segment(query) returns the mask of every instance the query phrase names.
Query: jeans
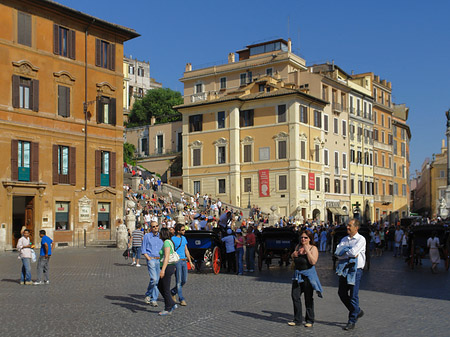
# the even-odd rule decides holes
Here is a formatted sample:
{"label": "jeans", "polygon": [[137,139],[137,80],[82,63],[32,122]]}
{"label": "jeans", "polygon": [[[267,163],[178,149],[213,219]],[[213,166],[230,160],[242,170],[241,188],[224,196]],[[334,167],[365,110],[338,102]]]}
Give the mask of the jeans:
{"label": "jeans", "polygon": [[163,278],[159,279],[158,284],[158,288],[160,292],[164,299],[165,305],[165,310],[168,311],[173,308],[175,304],[172,298],[170,288],[171,278],[175,271],[175,265],[167,265],[164,276]]}
{"label": "jeans", "polygon": [[237,260],[238,274],[243,274],[243,262],[244,248],[242,247],[238,248],[236,248],[236,256]]}
{"label": "jeans", "polygon": [[171,290],[171,294],[174,295],[178,294],[179,300],[180,302],[184,300],[184,298],[182,292],[182,288],[187,281],[188,272],[186,260],[179,260],[176,265],[175,278],[176,276],[176,286]]}
{"label": "jeans", "polygon": [[141,256],[141,246],[135,247],[137,246],[133,246],[132,249],[132,258],[136,258],[137,260],[137,262],[138,264]]}
{"label": "jeans", "polygon": [[31,268],[30,264],[31,262],[31,258],[22,258],[22,265],[20,282],[32,281],[31,280]]}
{"label": "jeans", "polygon": [[355,285],[348,285],[346,277],[340,276],[339,279],[339,287],[338,294],[342,302],[346,307],[349,311],[348,322],[349,323],[355,324],[357,320],[357,317],[361,310],[359,306],[359,297],[358,295],[360,283],[363,271],[360,267],[356,272]]}
{"label": "jeans", "polygon": [[326,251],[326,246],[327,242],[326,240],[322,240],[321,242],[320,240],[320,247],[319,251],[324,252]]}
{"label": "jeans", "polygon": [[49,268],[48,264],[50,257],[49,255],[48,258],[45,258],[45,256],[39,256],[37,268],[37,280],[38,282],[42,281],[42,274],[44,275],[44,279],[43,281],[48,281],[49,279]]}
{"label": "jeans", "polygon": [[299,284],[297,280],[294,280],[292,284],[291,296],[293,301],[294,311],[294,322],[301,324],[303,319],[302,315],[302,311],[301,294],[304,293],[305,301],[306,312],[305,319],[306,323],[314,323],[314,304],[313,295],[314,291],[312,286],[308,278],[304,278],[303,282]]}
{"label": "jeans", "polygon": [[145,294],[145,296],[149,296],[151,299],[151,301],[157,301],[159,293],[158,288],[157,286],[159,281],[160,275],[160,260],[158,259],[150,259],[152,260],[147,260],[148,274],[149,272],[150,279],[147,290]]}
{"label": "jeans", "polygon": [[[398,256],[402,256],[402,248],[401,244],[398,244],[398,247],[394,247],[394,257]],[[396,243],[395,245],[397,245]]]}
{"label": "jeans", "polygon": [[246,266],[248,270],[254,270],[255,254],[255,246],[247,246],[246,249]]}

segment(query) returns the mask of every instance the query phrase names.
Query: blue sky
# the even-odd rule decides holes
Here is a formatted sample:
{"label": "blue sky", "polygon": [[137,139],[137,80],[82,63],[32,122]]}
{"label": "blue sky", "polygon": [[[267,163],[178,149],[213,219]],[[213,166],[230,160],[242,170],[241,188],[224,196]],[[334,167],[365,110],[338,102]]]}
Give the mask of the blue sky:
{"label": "blue sky", "polygon": [[275,1],[259,0],[227,1],[205,0],[135,0],[131,1],[109,0],[55,0],[62,4],[108,21],[135,29],[142,36],[125,44],[125,54],[150,62],[151,76],[166,87],[183,92],[181,79],[186,62],[192,63],[194,69],[227,62],[227,53],[236,51],[250,44],[275,38],[291,38],[294,52],[306,59],[307,64],[332,61],[349,73],[372,72],[393,83],[393,103],[406,103],[410,110],[408,122],[412,130],[411,151],[411,173],[420,168],[425,158],[440,152],[441,141],[445,136],[446,121],[445,111],[450,108],[450,23],[448,19],[450,11],[450,1],[441,0],[425,1],[410,0],[350,1],[321,1],[285,0]]}

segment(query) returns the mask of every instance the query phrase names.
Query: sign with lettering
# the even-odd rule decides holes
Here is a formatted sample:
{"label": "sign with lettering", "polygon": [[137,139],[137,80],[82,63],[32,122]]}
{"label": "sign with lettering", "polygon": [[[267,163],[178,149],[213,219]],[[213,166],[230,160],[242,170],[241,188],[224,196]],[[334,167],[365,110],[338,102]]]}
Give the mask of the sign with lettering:
{"label": "sign with lettering", "polygon": [[313,173],[308,173],[308,180],[309,190],[315,190],[315,174]]}
{"label": "sign with lettering", "polygon": [[79,222],[91,222],[92,215],[91,210],[91,200],[85,196],[79,200],[79,208],[78,206],[79,212]]}
{"label": "sign with lettering", "polygon": [[265,169],[267,170],[260,170],[258,171],[259,177],[259,196],[262,197],[269,197],[270,195],[269,173],[269,170]]}

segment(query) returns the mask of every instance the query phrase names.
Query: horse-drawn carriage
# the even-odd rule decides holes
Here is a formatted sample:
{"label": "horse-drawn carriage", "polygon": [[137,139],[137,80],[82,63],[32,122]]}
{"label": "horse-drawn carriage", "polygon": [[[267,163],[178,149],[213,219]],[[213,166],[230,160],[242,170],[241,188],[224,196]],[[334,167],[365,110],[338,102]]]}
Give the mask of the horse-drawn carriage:
{"label": "horse-drawn carriage", "polygon": [[[366,255],[365,253],[366,259],[365,267],[368,271],[370,268],[370,240],[371,240],[369,227],[366,225],[362,225],[357,232],[364,237],[366,241]],[[347,231],[347,227],[344,225],[336,227],[333,231],[334,232],[332,242],[332,252],[335,252],[337,246],[344,237],[348,235]],[[333,268],[336,268],[337,257],[332,253]]]}
{"label": "horse-drawn carriage", "polygon": [[291,254],[294,250],[299,241],[297,232],[289,228],[265,228],[262,232],[257,234],[258,248],[258,268],[260,272],[264,261],[269,269],[272,258],[280,258],[279,262],[280,266],[284,262],[288,263]]}
{"label": "horse-drawn carriage", "polygon": [[220,230],[213,229],[215,231],[195,230],[190,230],[185,232],[185,236],[187,240],[187,246],[195,264],[197,270],[200,271],[203,264],[207,267],[211,267],[214,273],[217,274],[220,272],[223,252],[223,245],[220,236]]}
{"label": "horse-drawn carriage", "polygon": [[450,228],[446,225],[420,225],[416,226],[410,226],[407,233],[408,237],[408,243],[406,261],[412,270],[415,265],[419,264],[420,260],[427,254],[428,250],[427,241],[431,237],[433,232],[435,231],[442,247],[439,250],[441,259],[445,260],[445,267],[447,271],[449,267],[450,237]]}

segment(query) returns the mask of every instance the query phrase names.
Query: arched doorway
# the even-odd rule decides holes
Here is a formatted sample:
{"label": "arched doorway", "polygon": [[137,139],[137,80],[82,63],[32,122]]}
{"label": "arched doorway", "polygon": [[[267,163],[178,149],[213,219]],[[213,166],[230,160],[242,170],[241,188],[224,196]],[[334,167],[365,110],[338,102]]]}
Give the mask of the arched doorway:
{"label": "arched doorway", "polygon": [[320,220],[320,210],[316,209],[314,209],[313,212],[313,220]]}

